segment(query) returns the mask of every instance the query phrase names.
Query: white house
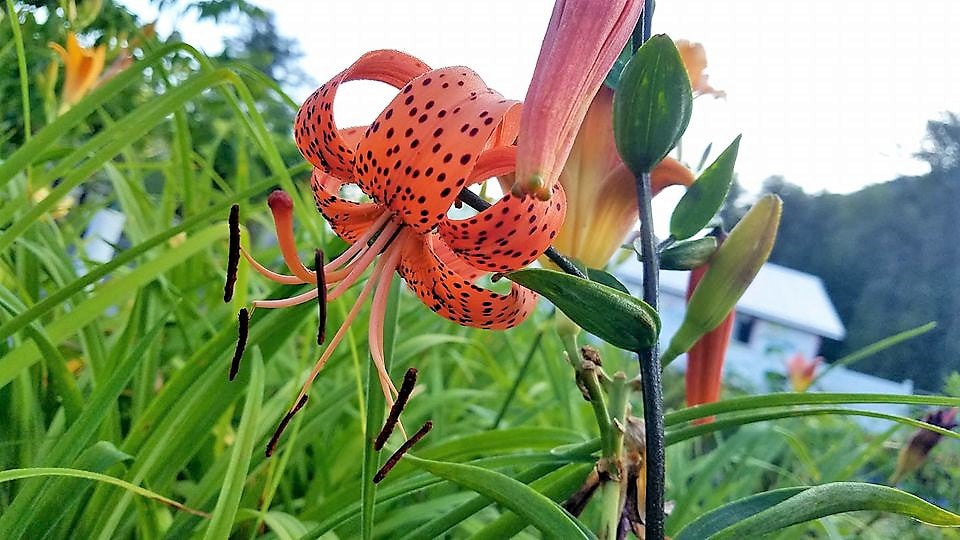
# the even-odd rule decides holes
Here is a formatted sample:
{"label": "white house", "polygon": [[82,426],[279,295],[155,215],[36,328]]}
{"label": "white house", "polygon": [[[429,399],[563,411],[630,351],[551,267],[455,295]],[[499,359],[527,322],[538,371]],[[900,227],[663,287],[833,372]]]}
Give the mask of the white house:
{"label": "white house", "polygon": [[[762,268],[737,305],[733,332],[724,367],[724,378],[737,381],[738,386],[760,392],[782,389],[788,359],[798,352],[809,358],[817,356],[823,338],[844,339],[845,329],[819,277],[768,262]],[[839,367],[817,380],[811,391],[912,394],[912,381],[896,382]],[[660,271],[661,348],[665,346],[682,322],[686,303],[685,298],[689,271]],[[635,293],[639,293],[642,282],[642,265],[632,258],[616,268],[614,273]],[[857,408],[896,414],[907,414],[908,407],[896,405],[858,405]],[[863,418],[857,420],[868,429],[884,429],[888,424],[880,420]],[[685,370],[685,358],[681,357],[670,366]]]}

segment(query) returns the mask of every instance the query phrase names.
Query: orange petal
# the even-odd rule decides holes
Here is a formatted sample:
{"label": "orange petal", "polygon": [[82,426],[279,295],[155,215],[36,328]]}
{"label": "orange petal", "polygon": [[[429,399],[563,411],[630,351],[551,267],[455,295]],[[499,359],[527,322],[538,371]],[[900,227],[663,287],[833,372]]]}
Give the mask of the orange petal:
{"label": "orange petal", "polygon": [[436,235],[425,235],[422,242],[410,242],[402,257],[398,272],[406,281],[408,286],[427,306],[440,315],[452,321],[465,326],[493,329],[513,328],[527,318],[536,305],[536,294],[514,283],[509,294],[499,294],[475,285],[471,275],[465,275],[457,271],[464,263],[449,264],[449,252],[435,246],[442,241]]}
{"label": "orange petal", "polygon": [[557,181],[591,101],[629,38],[640,15],[644,2],[640,0],[567,0],[556,2],[538,58],[532,81],[527,91],[520,129],[516,192],[535,193],[542,198],[549,197],[553,184]]}
{"label": "orange petal", "polygon": [[317,209],[328,222],[336,234],[345,241],[352,244],[363,234],[384,211],[383,207],[372,203],[360,203],[341,198],[338,194],[342,181],[336,177],[326,173],[322,170],[315,168],[311,180],[311,184]]}
{"label": "orange petal", "polygon": [[543,201],[529,195],[519,197],[508,194],[495,204],[471,218],[462,220],[443,219],[439,226],[438,233],[454,252],[476,267],[493,272],[505,272],[520,269],[530,264],[546,250],[556,236],[565,216],[566,202],[562,186],[558,183],[554,187],[554,195],[549,201]]}
{"label": "orange petal", "polygon": [[410,81],[372,125],[357,149],[356,169],[359,185],[376,200],[385,204],[415,231],[423,233],[432,229],[443,217],[467,181],[482,151],[489,146],[503,119],[518,104],[493,91],[472,71],[463,67],[451,67],[432,71]]}
{"label": "orange petal", "polygon": [[334,119],[333,104],[338,86],[344,82],[356,80],[373,80],[383,82],[398,88],[429,69],[426,65],[414,57],[398,51],[380,50],[367,53],[350,66],[314,92],[301,107],[295,120],[294,131],[297,144],[304,157],[317,167],[322,168],[343,179],[352,179],[354,153],[341,136]]}

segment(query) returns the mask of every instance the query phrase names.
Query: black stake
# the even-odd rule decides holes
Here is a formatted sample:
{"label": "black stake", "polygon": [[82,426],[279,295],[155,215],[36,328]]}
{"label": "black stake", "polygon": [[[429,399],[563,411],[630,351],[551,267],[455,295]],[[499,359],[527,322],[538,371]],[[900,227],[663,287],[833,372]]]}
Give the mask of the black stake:
{"label": "black stake", "polygon": [[325,279],[324,260],[324,252],[318,248],[315,252],[315,269],[317,281],[318,297],[318,310],[319,316],[317,344],[322,345],[325,340],[325,335],[327,315],[327,295]]}
{"label": "black stake", "polygon": [[401,388],[399,389],[397,398],[390,410],[385,423],[375,440],[374,449],[380,451],[392,433],[407,402],[415,386],[417,378],[417,372],[416,368],[410,367],[406,373]]}
{"label": "black stake", "polygon": [[248,337],[249,317],[249,311],[245,308],[241,308],[238,314],[238,339],[233,357],[230,366],[228,380],[233,381],[238,373]]}
{"label": "black stake", "polygon": [[308,400],[308,396],[304,395],[291,410],[287,412],[281,421],[267,445],[265,453],[266,457],[271,457],[282,434],[285,429],[294,416],[301,410]]}
{"label": "black stake", "polygon": [[231,207],[228,221],[229,225],[229,245],[227,271],[224,289],[224,303],[230,302],[234,293],[234,289],[237,278],[240,255],[239,206],[235,204]]}
{"label": "black stake", "polygon": [[405,453],[424,437],[432,428],[432,421],[427,421],[411,438],[404,442],[398,450],[392,454],[374,476],[373,481],[376,484],[382,481],[386,476],[396,465]]}

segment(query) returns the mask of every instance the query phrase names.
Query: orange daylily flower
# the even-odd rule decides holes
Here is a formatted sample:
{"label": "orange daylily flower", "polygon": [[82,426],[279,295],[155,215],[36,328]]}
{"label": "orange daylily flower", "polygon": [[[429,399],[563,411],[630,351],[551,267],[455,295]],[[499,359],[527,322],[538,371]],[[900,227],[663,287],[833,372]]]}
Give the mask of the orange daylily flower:
{"label": "orange daylily flower", "polygon": [[707,66],[707,62],[705,49],[701,43],[691,43],[690,41],[681,39],[676,41],[676,45],[680,54],[689,76],[694,94],[699,95],[711,94],[718,98],[726,96],[725,92],[720,90],[714,89],[708,82],[708,77],[704,72]]}
{"label": "orange daylily flower", "polygon": [[[499,294],[474,284],[478,278],[492,272],[508,272],[529,265],[550,245],[564,217],[566,205],[563,189],[556,185],[551,201],[508,194],[474,217],[455,221],[446,215],[462,188],[514,170],[520,104],[490,89],[470,68],[454,67],[432,70],[418,59],[397,51],[383,50],[368,53],[313,93],[301,107],[295,121],[295,138],[302,155],[315,166],[311,182],[317,208],[337,234],[351,246],[317,272],[307,269],[298,257],[292,230],[292,200],[280,190],[269,197],[282,255],[292,275],[274,273],[247,256],[254,269],[274,282],[291,284],[318,283],[318,272],[328,300],[336,298],[357,282],[368,267],[374,268],[354,305],[318,361],[295,403],[301,403],[311,384],[343,337],[367,298],[373,296],[369,327],[369,345],[388,406],[398,393],[383,364],[383,320],[392,273],[396,270],[422,302],[441,316],[465,326],[503,330],[518,325],[534,310],[537,296],[515,283],[508,294]],[[340,84],[355,80],[374,80],[389,84],[401,90],[369,126],[339,129],[333,118],[333,102]],[[288,299],[255,301],[254,307],[275,309],[316,299],[320,291],[316,289]],[[343,184],[357,184],[371,202],[354,202],[338,196]]]}
{"label": "orange daylily flower", "polygon": [[[722,370],[736,314],[732,310],[718,326],[701,337],[687,353],[687,364],[685,380],[687,406],[692,406],[716,402],[719,398],[722,387]],[[691,271],[689,278],[686,296],[690,298],[710,265],[705,265]],[[712,423],[714,416],[695,420],[696,424]]]}
{"label": "orange daylily flower", "polygon": [[542,199],[549,198],[592,100],[617,57],[627,42],[642,11],[643,0],[558,0],[552,13],[531,83],[527,91],[519,135],[520,146],[517,157],[515,193],[535,194]]}
{"label": "orange daylily flower", "polygon": [[60,113],[64,112],[82,99],[96,84],[104,68],[106,49],[104,45],[89,47],[81,46],[73,32],[67,32],[66,48],[56,43],[48,44],[61,58],[65,67],[65,78],[62,90],[60,109]]}
{"label": "orange daylily flower", "polygon": [[[603,268],[637,222],[638,210],[634,176],[620,158],[613,135],[612,116],[613,90],[605,86],[599,89],[591,104],[560,174],[559,181],[568,196],[569,205],[565,222],[553,244],[561,252],[579,260],[589,267]],[[653,195],[672,185],[690,186],[694,179],[693,173],[677,161],[667,157],[652,172]]]}
{"label": "orange daylily flower", "polygon": [[804,392],[809,388],[813,381],[817,370],[823,361],[823,357],[817,357],[811,360],[806,359],[803,354],[798,352],[789,360],[787,368],[792,389],[796,392]]}

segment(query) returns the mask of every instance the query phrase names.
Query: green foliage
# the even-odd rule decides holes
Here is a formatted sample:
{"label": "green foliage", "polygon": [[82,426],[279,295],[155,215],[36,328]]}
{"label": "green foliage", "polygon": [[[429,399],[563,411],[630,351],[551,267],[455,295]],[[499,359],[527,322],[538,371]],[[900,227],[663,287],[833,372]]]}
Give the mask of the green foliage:
{"label": "green foliage", "polygon": [[[265,23],[227,57],[212,60],[174,39],[146,38],[130,15],[109,1],[86,26],[62,18],[57,10],[41,25],[37,10],[55,3],[18,3],[29,73],[40,73],[52,58],[45,41],[61,41],[69,23],[88,41],[131,43],[135,61],[66,112],[59,113],[55,97],[30,82],[28,104],[35,114],[31,140],[25,144],[18,79],[0,81],[0,111],[5,129],[0,149],[0,538],[319,537],[531,537],[543,531],[566,537],[589,536],[603,509],[592,503],[575,519],[560,507],[593,470],[601,447],[591,405],[583,400],[546,312],[507,333],[459,327],[432,314],[394,283],[384,342],[393,378],[416,365],[421,382],[401,418],[410,427],[432,419],[435,428],[375,489],[368,480],[384,456],[365,449],[379,426],[383,398],[368,364],[364,308],[312,388],[310,403],[294,418],[271,459],[262,452],[319,353],[315,341],[315,305],[256,311],[251,318],[246,357],[234,382],[226,379],[236,333],[236,311],[252,297],[282,297],[298,291],[296,286],[269,286],[242,265],[231,305],[220,302],[228,245],[225,217],[231,204],[240,203],[244,248],[275,269],[280,251],[264,229],[270,218],[262,198],[279,184],[295,196],[300,244],[336,253],[344,244],[329,233],[306,200],[308,171],[288,135],[295,104],[257,70],[279,65],[270,76],[284,78],[283,44],[272,50],[264,44],[273,30]],[[889,476],[894,462],[887,435],[866,435],[839,414],[858,414],[839,407],[856,401],[956,405],[955,398],[782,394],[739,398],[669,413],[669,498],[679,502],[670,522],[672,535],[703,513],[755,493],[827,482],[872,481]],[[924,468],[903,487],[950,509],[960,506],[950,481],[960,469],[945,437]],[[927,537],[908,520],[871,513],[876,523],[831,516],[786,532]],[[127,217],[114,256],[105,262],[86,259],[84,232],[96,212],[109,208]],[[202,2],[196,9],[205,16],[265,19],[259,8],[242,2]],[[607,344],[597,344],[605,366],[636,373],[636,359]],[[329,305],[330,326],[338,325],[356,299],[349,293]],[[0,63],[14,74],[19,57],[0,39]],[[718,421],[702,431],[685,423],[715,413]],[[668,374],[667,391],[678,402],[680,382]],[[623,294],[594,282],[601,295]],[[916,427],[914,420],[886,417]]]}
{"label": "green foliage", "polygon": [[720,209],[728,194],[734,175],[733,171],[737,156],[740,140],[739,135],[698,178],[686,191],[672,213],[670,223],[670,236],[677,240],[684,240],[690,238],[706,226]]}

